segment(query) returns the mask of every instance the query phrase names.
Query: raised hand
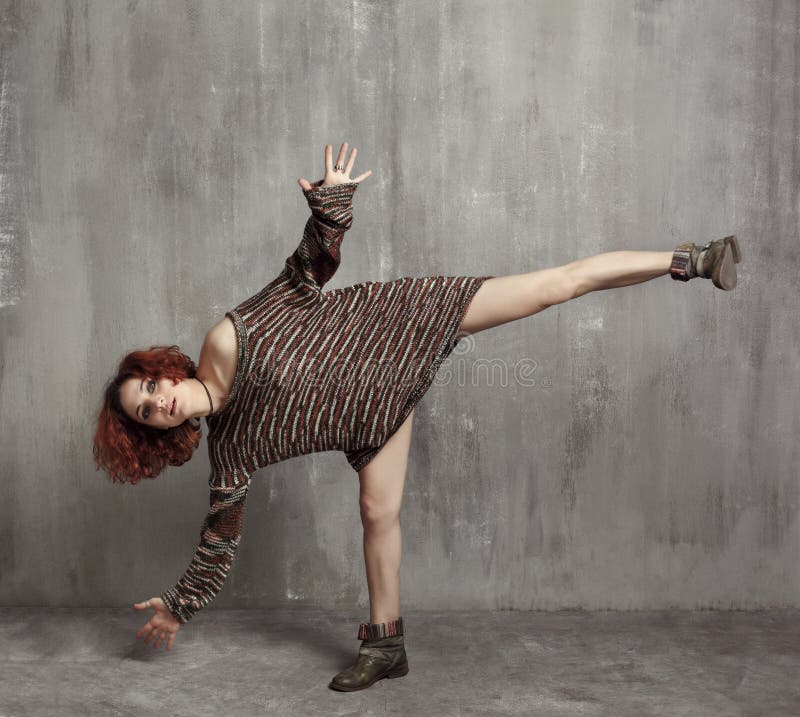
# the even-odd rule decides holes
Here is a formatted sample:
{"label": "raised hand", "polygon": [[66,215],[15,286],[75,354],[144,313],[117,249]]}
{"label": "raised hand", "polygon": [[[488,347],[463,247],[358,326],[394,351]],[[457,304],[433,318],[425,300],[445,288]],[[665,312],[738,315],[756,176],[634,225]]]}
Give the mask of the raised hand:
{"label": "raised hand", "polygon": [[181,623],[170,612],[160,597],[154,597],[144,602],[134,604],[134,609],[143,610],[149,607],[154,609],[154,613],[143,627],[136,634],[136,639],[145,636],[144,641],[147,645],[155,635],[157,639],[153,645],[153,649],[158,649],[163,641],[168,638],[166,649],[171,650],[175,639],[175,635],[181,627]]}
{"label": "raised hand", "polygon": [[356,147],[352,149],[348,163],[344,167],[344,161],[348,144],[345,142],[341,146],[337,160],[336,165],[332,165],[332,145],[329,144],[325,146],[325,174],[323,179],[313,183],[308,182],[304,177],[297,180],[303,191],[307,191],[313,188],[321,187],[352,182],[359,183],[372,174],[371,169],[363,173],[354,179],[350,179],[350,173],[353,167],[357,153]]}

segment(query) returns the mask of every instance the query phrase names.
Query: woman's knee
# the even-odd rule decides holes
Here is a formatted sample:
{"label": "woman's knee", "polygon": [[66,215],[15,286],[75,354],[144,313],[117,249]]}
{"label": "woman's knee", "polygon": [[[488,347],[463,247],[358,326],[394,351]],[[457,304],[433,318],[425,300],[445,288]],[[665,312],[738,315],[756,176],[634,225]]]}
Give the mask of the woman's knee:
{"label": "woman's knee", "polygon": [[399,522],[400,509],[400,505],[394,505],[385,500],[379,500],[367,493],[360,494],[360,513],[363,527],[367,530],[378,531],[389,529]]}
{"label": "woman's knee", "polygon": [[538,271],[539,284],[534,289],[536,305],[552,306],[563,303],[575,297],[578,279],[574,270],[572,263]]}

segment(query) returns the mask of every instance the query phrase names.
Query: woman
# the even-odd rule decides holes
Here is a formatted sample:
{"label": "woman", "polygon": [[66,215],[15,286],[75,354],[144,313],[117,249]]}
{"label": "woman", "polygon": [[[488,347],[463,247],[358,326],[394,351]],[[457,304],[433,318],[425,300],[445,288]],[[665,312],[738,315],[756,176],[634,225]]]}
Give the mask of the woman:
{"label": "woman", "polygon": [[335,167],[331,163],[332,146],[325,145],[325,178],[314,183],[298,179],[311,210],[300,244],[273,281],[231,311],[206,335],[197,366],[174,346],[134,352],[125,357],[105,392],[94,445],[96,464],[121,481],[155,477],[166,465],[180,465],[190,458],[200,438],[199,418],[206,417],[210,463],[210,509],[202,525],[200,544],[187,570],[174,587],[133,607],[154,611],[137,635],[171,650],[178,630],[217,595],[227,575],[240,539],[246,497],[253,471],[290,457],[326,450],[341,450],[359,476],[365,559],[370,601],[370,622],[359,624],[360,651],[354,665],[334,676],[329,687],[349,691],[366,688],[382,677],[400,677],[408,672],[399,602],[401,535],[399,517],[415,406],[460,337],[525,317],[590,292],[640,283],[669,273],[674,279],[711,278],[715,286],[728,291],[735,287],[739,248],[733,235],[698,247],[688,242],[671,251],[615,251],[585,258],[557,267],[502,277],[407,277],[387,282],[366,282],[331,291],[321,290],[339,266],[341,240],[352,223],[352,195],[371,170],[350,179],[357,151],[354,147],[345,166],[347,143],[342,144]]}

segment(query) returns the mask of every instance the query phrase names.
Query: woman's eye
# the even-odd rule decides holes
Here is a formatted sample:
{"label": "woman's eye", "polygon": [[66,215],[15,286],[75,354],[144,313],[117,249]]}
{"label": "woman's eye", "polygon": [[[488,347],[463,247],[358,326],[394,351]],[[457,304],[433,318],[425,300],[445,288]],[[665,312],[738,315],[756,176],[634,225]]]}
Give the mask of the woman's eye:
{"label": "woman's eye", "polygon": [[[148,392],[152,393],[154,391],[156,384],[155,380],[150,379],[147,384],[148,388]],[[145,408],[142,412],[143,417],[146,421],[148,419],[150,414],[149,409]],[[150,389],[152,385],[152,390]]]}

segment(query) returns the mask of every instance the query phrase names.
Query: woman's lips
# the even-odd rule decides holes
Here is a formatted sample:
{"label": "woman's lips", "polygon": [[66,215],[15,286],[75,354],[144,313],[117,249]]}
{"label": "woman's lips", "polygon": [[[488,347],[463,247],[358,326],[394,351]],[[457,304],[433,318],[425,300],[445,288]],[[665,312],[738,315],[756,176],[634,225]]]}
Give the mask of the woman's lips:
{"label": "woman's lips", "polygon": [[170,416],[174,415],[177,403],[176,404],[176,399],[173,399],[173,404],[170,411]]}

